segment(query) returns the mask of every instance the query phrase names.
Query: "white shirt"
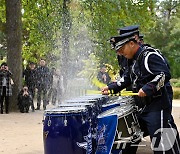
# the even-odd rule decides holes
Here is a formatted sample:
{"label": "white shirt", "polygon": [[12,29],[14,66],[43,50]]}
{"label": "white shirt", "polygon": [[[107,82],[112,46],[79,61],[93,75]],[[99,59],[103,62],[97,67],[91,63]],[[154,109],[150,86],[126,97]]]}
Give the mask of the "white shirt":
{"label": "white shirt", "polygon": [[5,77],[3,77],[3,81],[2,86],[7,86],[7,82]]}

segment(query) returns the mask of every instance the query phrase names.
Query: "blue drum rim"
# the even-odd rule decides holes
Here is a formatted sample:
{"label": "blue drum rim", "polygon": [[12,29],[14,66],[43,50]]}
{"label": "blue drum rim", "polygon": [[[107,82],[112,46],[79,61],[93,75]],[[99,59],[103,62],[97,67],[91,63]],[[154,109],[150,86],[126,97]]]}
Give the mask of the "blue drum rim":
{"label": "blue drum rim", "polygon": [[79,115],[84,116],[89,114],[85,112],[80,112],[82,113],[79,112],[77,113],[52,113],[54,114],[49,113],[45,113],[44,116],[51,117],[64,117],[75,116]]}
{"label": "blue drum rim", "polygon": [[95,104],[91,103],[71,103],[73,104],[69,103],[64,103],[66,104],[59,104],[58,107],[82,107],[86,106],[84,107],[88,106],[92,106]]}
{"label": "blue drum rim", "polygon": [[96,103],[98,101],[94,99],[90,100],[84,99],[77,99],[75,100],[66,100],[63,102],[68,103]]}

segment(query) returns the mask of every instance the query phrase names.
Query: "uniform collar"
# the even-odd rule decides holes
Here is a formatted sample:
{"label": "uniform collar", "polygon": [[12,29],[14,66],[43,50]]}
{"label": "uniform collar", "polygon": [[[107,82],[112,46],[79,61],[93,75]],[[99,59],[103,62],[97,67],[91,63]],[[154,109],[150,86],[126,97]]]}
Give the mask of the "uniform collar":
{"label": "uniform collar", "polygon": [[137,60],[137,59],[139,55],[142,51],[142,47],[140,46],[135,54],[133,58],[133,60]]}

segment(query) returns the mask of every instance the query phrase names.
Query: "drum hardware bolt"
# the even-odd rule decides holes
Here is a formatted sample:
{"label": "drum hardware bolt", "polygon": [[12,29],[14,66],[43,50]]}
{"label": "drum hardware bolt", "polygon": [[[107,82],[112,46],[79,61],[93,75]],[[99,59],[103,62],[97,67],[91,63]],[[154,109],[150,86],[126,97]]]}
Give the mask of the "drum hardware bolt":
{"label": "drum hardware bolt", "polygon": [[67,126],[68,120],[67,122],[66,116],[65,114],[64,125],[65,126]]}
{"label": "drum hardware bolt", "polygon": [[48,122],[48,126],[51,126],[51,120],[49,118]]}
{"label": "drum hardware bolt", "polygon": [[85,124],[85,121],[82,117],[82,124]]}
{"label": "drum hardware bolt", "polygon": [[65,119],[64,122],[64,126],[67,126],[67,119]]}
{"label": "drum hardware bolt", "polygon": [[90,124],[92,121],[90,118],[89,120]]}
{"label": "drum hardware bolt", "polygon": [[130,135],[132,132],[131,128],[128,128],[128,131]]}

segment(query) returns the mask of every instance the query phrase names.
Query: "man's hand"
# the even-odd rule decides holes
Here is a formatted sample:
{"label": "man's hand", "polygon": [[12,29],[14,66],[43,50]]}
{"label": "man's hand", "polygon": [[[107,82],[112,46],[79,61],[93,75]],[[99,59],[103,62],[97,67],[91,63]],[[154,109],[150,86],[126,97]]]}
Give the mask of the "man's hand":
{"label": "man's hand", "polygon": [[146,93],[141,89],[143,88],[141,88],[138,93],[138,96],[141,97],[145,97],[146,95]]}
{"label": "man's hand", "polygon": [[104,74],[103,73],[102,78],[104,81],[105,83],[106,81],[106,75]]}
{"label": "man's hand", "polygon": [[30,94],[26,91],[24,91],[23,96],[28,96]]}
{"label": "man's hand", "polygon": [[9,68],[8,67],[8,66],[4,66],[4,68],[7,72]]}

